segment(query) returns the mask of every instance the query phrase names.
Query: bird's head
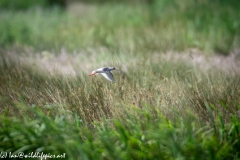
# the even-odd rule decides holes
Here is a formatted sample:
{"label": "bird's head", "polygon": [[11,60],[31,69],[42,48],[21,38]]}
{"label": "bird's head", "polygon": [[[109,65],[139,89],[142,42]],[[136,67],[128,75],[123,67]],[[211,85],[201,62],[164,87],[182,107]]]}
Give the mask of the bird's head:
{"label": "bird's head", "polygon": [[114,67],[109,67],[110,70],[115,70],[120,71]]}

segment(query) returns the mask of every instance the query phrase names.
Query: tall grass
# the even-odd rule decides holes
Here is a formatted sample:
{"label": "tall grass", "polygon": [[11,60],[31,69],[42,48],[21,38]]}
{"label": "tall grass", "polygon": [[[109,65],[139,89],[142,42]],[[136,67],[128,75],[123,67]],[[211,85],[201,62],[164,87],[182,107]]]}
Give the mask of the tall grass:
{"label": "tall grass", "polygon": [[[207,121],[205,102],[213,104],[219,112],[221,111],[223,117],[227,118],[230,114],[225,114],[230,111],[235,113],[237,110],[235,105],[239,103],[239,75],[236,73],[232,75],[213,70],[207,74],[200,70],[192,67],[180,62],[176,63],[172,62],[164,62],[160,60],[157,63],[145,62],[140,61],[139,64],[129,65],[128,73],[122,72],[115,73],[118,80],[116,84],[106,83],[100,77],[92,79],[87,77],[85,73],[79,74],[75,76],[54,75],[43,73],[36,68],[29,67],[19,62],[12,62],[2,56],[1,79],[1,93],[3,97],[7,97],[6,102],[11,102],[24,100],[29,105],[36,105],[40,107],[44,107],[48,106],[54,110],[58,108],[59,112],[70,113],[74,111],[87,123],[96,120],[101,120],[101,117],[115,117],[122,105],[129,107],[135,106],[140,108],[144,106],[154,106],[166,114],[171,114],[175,111],[183,113],[187,110],[191,110],[202,120]],[[224,106],[228,106],[229,111]],[[116,109],[116,114],[112,111]],[[6,106],[7,103],[1,104]],[[2,108],[2,114],[4,109]]]}
{"label": "tall grass", "polygon": [[[63,155],[68,159],[158,159],[176,159],[180,158],[185,159],[239,159],[239,119],[233,114],[230,122],[224,122],[221,115],[218,120],[213,120],[211,126],[206,126],[203,124],[197,124],[194,117],[187,117],[192,121],[179,120],[174,122],[170,121],[159,112],[152,116],[146,108],[141,110],[136,108],[133,112],[128,110],[126,119],[115,120],[113,123],[107,119],[101,124],[95,123],[94,129],[89,130],[83,125],[81,120],[77,115],[69,121],[63,116],[56,116],[54,118],[34,109],[30,109],[26,106],[31,112],[35,114],[37,118],[31,120],[19,121],[1,117],[1,127],[0,131],[1,137],[1,151],[11,152],[16,155],[19,152],[23,152],[26,154],[33,152],[42,152],[46,154]],[[211,127],[214,126],[214,131]]]}
{"label": "tall grass", "polygon": [[[1,142],[0,150],[13,153],[23,152],[27,154],[33,152],[40,152],[58,155],[65,155],[69,159],[180,159],[239,159],[239,153],[239,96],[239,74],[230,75],[217,71],[207,73],[180,62],[158,62],[162,65],[142,61],[138,68],[133,69],[129,68],[128,74],[123,72],[115,75],[117,79],[116,83],[107,83],[98,78],[90,79],[83,74],[76,76],[52,75],[29,66],[13,59],[2,56],[1,61],[1,85],[0,89],[1,97],[1,121],[0,138]],[[147,68],[147,72],[142,69]]]}

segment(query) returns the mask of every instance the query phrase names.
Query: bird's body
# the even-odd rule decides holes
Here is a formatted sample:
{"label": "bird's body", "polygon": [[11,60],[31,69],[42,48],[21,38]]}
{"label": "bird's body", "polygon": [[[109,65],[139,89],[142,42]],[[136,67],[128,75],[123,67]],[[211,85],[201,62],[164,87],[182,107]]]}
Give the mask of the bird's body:
{"label": "bird's body", "polygon": [[99,74],[101,74],[108,80],[112,82],[115,82],[113,75],[111,72],[113,70],[118,70],[113,67],[102,67],[104,68],[100,68],[98,69],[91,72],[93,73],[89,74],[89,76],[93,76],[93,75],[101,73]]}

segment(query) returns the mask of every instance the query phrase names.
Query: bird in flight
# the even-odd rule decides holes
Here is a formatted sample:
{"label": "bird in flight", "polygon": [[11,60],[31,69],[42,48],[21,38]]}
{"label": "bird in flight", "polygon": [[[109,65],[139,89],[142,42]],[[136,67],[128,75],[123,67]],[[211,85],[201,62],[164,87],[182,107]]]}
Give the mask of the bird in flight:
{"label": "bird in flight", "polygon": [[100,68],[93,71],[92,72],[92,73],[88,75],[90,76],[94,76],[94,75],[99,73],[103,75],[106,79],[112,82],[115,82],[113,75],[111,72],[113,70],[118,70],[116,68],[112,67],[102,67],[104,68]]}

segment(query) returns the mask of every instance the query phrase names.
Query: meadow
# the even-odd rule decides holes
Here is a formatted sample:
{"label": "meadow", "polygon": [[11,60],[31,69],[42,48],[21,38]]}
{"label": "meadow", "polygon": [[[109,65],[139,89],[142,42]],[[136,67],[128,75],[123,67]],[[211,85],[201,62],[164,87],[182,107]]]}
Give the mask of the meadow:
{"label": "meadow", "polygon": [[[240,42],[240,4],[237,0],[227,1],[217,0],[213,2],[208,0],[184,1],[171,0],[137,1],[114,1],[110,2],[106,0],[101,2],[72,2],[65,8],[54,6],[50,7],[43,3],[29,1],[16,7],[7,3],[0,3],[0,99],[0,146],[1,158],[9,158],[9,152],[13,155],[23,152],[30,159],[30,152],[60,156],[51,159],[125,159],[212,159],[240,159],[240,54],[239,50]],[[89,78],[88,73],[103,66],[114,66],[121,71],[112,71],[117,82],[111,83],[99,75]]]}

